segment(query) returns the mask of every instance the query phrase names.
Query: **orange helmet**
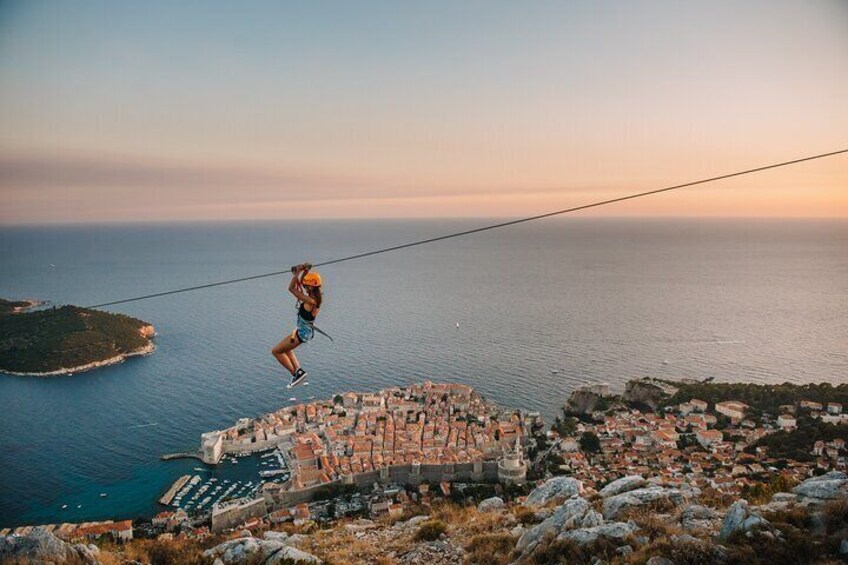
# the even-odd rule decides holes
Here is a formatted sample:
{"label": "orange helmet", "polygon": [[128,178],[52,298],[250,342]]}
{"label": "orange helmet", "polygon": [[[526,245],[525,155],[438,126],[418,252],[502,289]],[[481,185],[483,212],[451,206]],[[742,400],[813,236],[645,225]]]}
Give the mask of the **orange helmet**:
{"label": "orange helmet", "polygon": [[309,272],[302,278],[302,284],[305,286],[318,287],[322,287],[322,279],[319,273],[315,272]]}

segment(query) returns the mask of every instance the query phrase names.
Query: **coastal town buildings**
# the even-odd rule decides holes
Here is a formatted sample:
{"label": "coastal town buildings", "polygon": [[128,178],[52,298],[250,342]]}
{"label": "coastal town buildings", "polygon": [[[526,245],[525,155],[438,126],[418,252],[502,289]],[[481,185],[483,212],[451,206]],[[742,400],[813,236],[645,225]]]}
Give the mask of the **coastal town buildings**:
{"label": "coastal town buildings", "polygon": [[[810,447],[814,459],[810,461],[780,460],[769,458],[763,447],[753,451],[748,448],[760,439],[780,429],[791,431],[797,427],[798,421],[792,413],[795,406],[784,406],[776,420],[765,417],[756,421],[746,418],[749,407],[738,399],[715,403],[715,412],[730,419],[730,426],[721,430],[715,428],[720,422],[716,414],[700,411],[707,402],[691,399],[677,405],[666,407],[659,412],[645,412],[621,405],[613,410],[593,413],[590,420],[577,422],[575,434],[562,437],[554,430],[548,433],[559,465],[556,472],[580,479],[590,488],[600,486],[625,475],[640,474],[665,484],[676,485],[686,484],[703,489],[714,489],[725,494],[739,496],[745,489],[780,474],[792,481],[801,481],[815,471],[819,473],[832,469],[845,470],[848,466],[848,458],[843,440],[819,441]],[[577,439],[585,434],[595,434],[601,449],[596,454],[575,448],[580,445]],[[813,417],[838,418],[835,414],[812,411]],[[797,406],[809,410],[810,401],[803,401]]]}
{"label": "coastal town buildings", "polygon": [[[292,475],[283,483],[266,483],[261,492],[270,510],[307,501],[320,489],[332,485],[364,485],[376,481],[418,485],[423,482],[496,481],[501,477],[511,482],[522,482],[526,473],[525,450],[531,422],[524,412],[506,410],[485,400],[467,385],[428,382],[422,384],[391,388],[374,393],[346,393],[329,400],[296,405],[258,418],[241,420],[229,429],[204,434],[201,439],[204,460],[217,462],[225,453],[250,453],[275,447],[280,451]],[[507,465],[499,472],[499,459]]]}
{"label": "coastal town buildings", "polygon": [[733,421],[739,421],[744,419],[746,411],[748,410],[749,406],[741,402],[731,400],[729,401],[719,402],[715,404],[715,411],[720,414],[725,415]]}
{"label": "coastal town buildings", "polygon": [[777,424],[781,429],[788,430],[795,429],[797,426],[797,422],[794,416],[782,414],[777,417]]}

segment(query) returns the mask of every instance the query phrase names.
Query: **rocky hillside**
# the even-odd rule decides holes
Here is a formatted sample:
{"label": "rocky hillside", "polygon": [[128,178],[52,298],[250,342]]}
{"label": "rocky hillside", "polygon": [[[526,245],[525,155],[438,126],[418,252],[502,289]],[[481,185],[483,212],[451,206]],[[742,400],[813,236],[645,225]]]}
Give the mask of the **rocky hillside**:
{"label": "rocky hillside", "polygon": [[322,529],[314,524],[286,525],[286,531],[242,531],[227,539],[153,541],[137,540],[124,545],[71,545],[39,530],[22,538],[0,538],[0,563],[172,564],[245,565],[308,563],[345,564],[514,565],[569,564],[640,564],[659,565],[777,563],[836,563],[848,561],[848,476],[841,472],[833,472],[806,480],[791,491],[775,493],[767,504],[753,505],[741,499],[727,505],[685,485],[673,487],[635,475],[616,480],[597,492],[585,491],[581,482],[569,477],[554,477],[535,489],[523,502],[506,502],[496,497],[484,500],[476,506],[459,506],[449,503],[431,508],[428,514],[395,521],[345,520]]}

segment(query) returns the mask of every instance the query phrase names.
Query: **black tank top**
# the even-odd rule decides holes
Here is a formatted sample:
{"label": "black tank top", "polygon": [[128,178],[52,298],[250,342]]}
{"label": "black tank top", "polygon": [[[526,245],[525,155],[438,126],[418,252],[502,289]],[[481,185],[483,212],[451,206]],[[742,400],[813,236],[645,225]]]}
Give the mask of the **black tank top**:
{"label": "black tank top", "polygon": [[315,321],[315,315],[314,311],[309,311],[305,309],[305,304],[300,302],[298,310],[298,315],[302,318],[307,321]]}

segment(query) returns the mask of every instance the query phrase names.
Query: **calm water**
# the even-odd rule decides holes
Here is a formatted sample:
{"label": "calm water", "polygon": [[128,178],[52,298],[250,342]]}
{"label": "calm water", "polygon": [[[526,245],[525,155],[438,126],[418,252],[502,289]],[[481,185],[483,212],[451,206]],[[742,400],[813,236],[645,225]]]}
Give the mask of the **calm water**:
{"label": "calm water", "polygon": [[[328,282],[320,326],[335,337],[334,344],[321,337],[297,351],[312,377],[296,394],[321,398],[346,390],[367,390],[428,379],[464,381],[499,403],[541,411],[549,419],[570,390],[583,383],[604,381],[616,384],[644,375],[759,382],[846,381],[848,374],[848,221],[610,220],[567,219],[525,225],[329,267],[323,273]],[[155,500],[177,476],[198,465],[195,461],[159,462],[160,454],[195,447],[200,433],[289,404],[282,372],[268,351],[293,325],[294,303],[285,293],[286,279],[274,278],[118,306],[114,309],[154,323],[159,333],[155,355],[86,374],[47,379],[0,376],[0,526],[132,516],[156,512]],[[85,305],[173,288],[277,270],[304,260],[318,261],[488,223],[483,221],[372,221],[0,230],[0,296]],[[247,468],[233,466],[216,471],[222,474],[248,473]]]}

